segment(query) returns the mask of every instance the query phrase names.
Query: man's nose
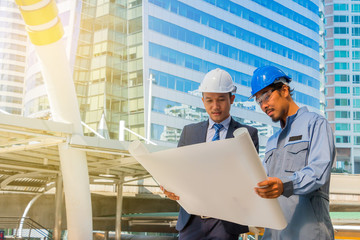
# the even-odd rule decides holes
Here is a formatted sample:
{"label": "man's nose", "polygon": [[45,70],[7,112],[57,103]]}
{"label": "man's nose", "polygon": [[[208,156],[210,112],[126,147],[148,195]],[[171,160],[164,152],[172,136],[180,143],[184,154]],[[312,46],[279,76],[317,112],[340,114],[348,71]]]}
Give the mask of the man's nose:
{"label": "man's nose", "polygon": [[263,101],[260,105],[261,108],[264,112],[268,109],[269,105],[268,107],[268,102],[267,101]]}

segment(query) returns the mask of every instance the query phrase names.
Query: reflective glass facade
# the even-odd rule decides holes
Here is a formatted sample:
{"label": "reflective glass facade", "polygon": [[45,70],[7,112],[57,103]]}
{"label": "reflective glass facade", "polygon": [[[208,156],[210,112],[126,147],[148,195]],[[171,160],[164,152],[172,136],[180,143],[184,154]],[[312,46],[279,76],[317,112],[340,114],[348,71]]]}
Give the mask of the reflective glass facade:
{"label": "reflective glass facade", "polygon": [[4,0],[0,2],[0,110],[13,114],[22,114],[23,94],[23,86],[25,71],[27,36],[22,18],[15,2],[10,0]]}
{"label": "reflective glass facade", "polygon": [[[104,114],[109,132],[110,138],[118,138],[119,121],[124,120],[127,127],[141,135],[144,135],[144,103],[143,95],[142,32],[142,10],[141,1],[83,1],[82,8],[82,20],[80,26],[80,33],[74,72],[74,79],[78,96],[81,114],[83,121],[93,129],[97,129],[102,116]],[[85,129],[85,134],[93,134],[89,129]],[[131,139],[137,136],[127,135],[125,139]]]}
{"label": "reflective glass facade", "polygon": [[[319,12],[323,5],[310,0],[297,0],[290,3],[259,0],[230,1],[226,0],[199,0],[189,1],[167,0],[91,0],[77,1],[68,8],[70,0],[57,1],[67,36],[69,61],[74,71],[74,79],[82,120],[93,129],[98,130],[101,117],[105,116],[110,138],[118,139],[119,121],[123,120],[127,128],[157,143],[175,147],[184,125],[206,120],[207,116],[201,100],[201,95],[197,90],[204,75],[209,71],[217,67],[227,70],[231,75],[238,89],[231,113],[238,121],[258,128],[262,139],[261,153],[263,153],[266,140],[279,126],[266,117],[253,100],[249,100],[251,75],[257,67],[270,64],[281,68],[293,78],[294,99],[301,106],[308,106],[311,111],[321,112],[324,102],[322,98],[323,84],[322,72],[324,68],[321,34],[324,30],[321,24],[322,16]],[[33,116],[48,109],[45,91],[40,90],[43,86],[43,80],[33,51],[29,51],[28,58],[29,71],[26,78],[25,89],[27,101],[24,106],[26,115]],[[358,58],[357,54],[338,50],[337,55],[339,68],[345,68],[341,60],[347,56]],[[339,32],[338,45],[358,44],[347,40]],[[138,139],[135,135],[126,132],[125,140]],[[86,135],[94,135],[89,129],[84,129]],[[338,21],[343,23],[344,19],[339,13]]]}
{"label": "reflective glass facade", "polygon": [[[176,143],[179,131],[186,124],[206,120],[207,115],[201,101],[201,94],[196,90],[204,75],[209,71],[215,68],[221,68],[229,72],[238,88],[235,102],[232,108],[232,115],[241,122],[257,127],[260,131],[260,137],[265,139],[278,129],[278,125],[266,118],[253,100],[248,100],[252,73],[257,67],[270,64],[281,68],[294,79],[294,99],[300,106],[308,106],[310,110],[320,112],[323,108],[324,101],[322,97],[324,61],[322,57],[324,47],[320,37],[323,26],[319,23],[324,19],[319,11],[322,5],[317,5],[312,1],[294,1],[299,7],[294,7],[293,3],[289,5],[275,1],[251,0],[242,1],[214,0],[182,1],[173,0],[144,0],[144,79],[153,78],[151,93],[148,81],[144,85],[144,95],[152,94],[151,112],[151,139],[163,143],[170,141]],[[149,106],[145,103],[145,116]],[[265,150],[262,145],[261,151]]]}
{"label": "reflective glass facade", "polygon": [[326,66],[327,64],[326,77],[327,81],[326,86],[326,103],[326,110],[328,119],[335,131],[337,152],[337,167],[336,171],[341,172],[355,173],[360,174],[360,151],[359,144],[360,134],[359,130],[360,118],[359,110],[360,106],[360,78],[359,74],[360,68],[360,54],[359,50],[360,44],[360,31],[359,26],[360,20],[358,11],[360,5],[354,1],[348,0],[332,0],[325,2],[326,28],[326,42],[327,46],[326,55]]}

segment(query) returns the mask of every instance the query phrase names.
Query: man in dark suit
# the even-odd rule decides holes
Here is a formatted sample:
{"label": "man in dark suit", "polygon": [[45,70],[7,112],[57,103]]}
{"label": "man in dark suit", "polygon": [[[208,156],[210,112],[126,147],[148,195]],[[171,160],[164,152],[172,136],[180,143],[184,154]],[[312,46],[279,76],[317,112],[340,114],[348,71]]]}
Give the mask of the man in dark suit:
{"label": "man in dark suit", "polygon": [[[259,149],[258,140],[257,129],[249,126],[243,125],[235,121],[230,115],[230,108],[235,98],[236,86],[234,86],[231,76],[225,71],[217,68],[206,74],[199,88],[203,96],[202,100],[205,108],[209,116],[209,120],[202,122],[185,126],[182,132],[178,145],[178,147],[200,143],[224,139],[233,137],[233,132],[238,128],[245,127],[247,128],[257,150]],[[244,233],[249,231],[247,226],[237,224],[226,221],[204,216],[190,215],[181,206],[176,228],[180,232],[178,240],[238,240],[239,234]],[[179,200],[179,196],[167,191],[162,188],[166,196],[173,200]]]}

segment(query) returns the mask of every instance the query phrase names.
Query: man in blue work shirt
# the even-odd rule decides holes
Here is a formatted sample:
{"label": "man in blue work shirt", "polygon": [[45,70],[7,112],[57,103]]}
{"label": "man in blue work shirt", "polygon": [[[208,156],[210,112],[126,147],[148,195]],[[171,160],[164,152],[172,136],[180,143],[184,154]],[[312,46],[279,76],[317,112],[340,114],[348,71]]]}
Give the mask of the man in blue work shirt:
{"label": "man in blue work shirt", "polygon": [[[259,147],[258,140],[258,132],[255,128],[238,123],[230,115],[231,104],[234,102],[236,89],[229,73],[221,69],[217,68],[207,73],[200,85],[199,90],[203,96],[202,100],[205,108],[209,116],[209,120],[185,126],[181,135],[178,146],[184,146],[228,138],[232,138],[234,131],[238,128],[244,127],[248,130],[257,151]],[[205,216],[192,215],[188,213],[181,207],[176,227],[179,232],[179,240],[238,240],[240,233],[249,232],[248,227],[230,222]],[[162,188],[166,196],[173,200],[179,200],[179,197],[173,193],[169,192]]]}
{"label": "man in blue work shirt", "polygon": [[286,228],[282,230],[265,229],[263,240],[323,240],[334,239],[333,228],[329,214],[329,188],[331,168],[335,157],[335,150],[333,132],[327,120],[318,114],[311,112],[305,107],[299,108],[292,98],[292,90],[289,86],[291,79],[281,70],[273,66],[264,66],[255,70],[252,79],[252,95],[265,113],[275,122],[280,121],[281,129],[268,139],[265,157],[263,163],[268,176],[267,180],[259,183],[255,191],[262,198],[278,198],[280,204],[288,224]]}

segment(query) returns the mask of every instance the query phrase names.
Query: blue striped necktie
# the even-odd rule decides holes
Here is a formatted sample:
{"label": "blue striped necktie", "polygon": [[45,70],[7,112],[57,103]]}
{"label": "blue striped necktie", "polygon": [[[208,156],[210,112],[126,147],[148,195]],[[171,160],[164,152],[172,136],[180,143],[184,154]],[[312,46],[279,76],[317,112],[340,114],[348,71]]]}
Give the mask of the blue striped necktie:
{"label": "blue striped necktie", "polygon": [[213,126],[214,129],[215,127],[215,134],[212,139],[212,141],[215,141],[220,140],[220,131],[223,127],[223,125],[221,124],[215,123]]}

